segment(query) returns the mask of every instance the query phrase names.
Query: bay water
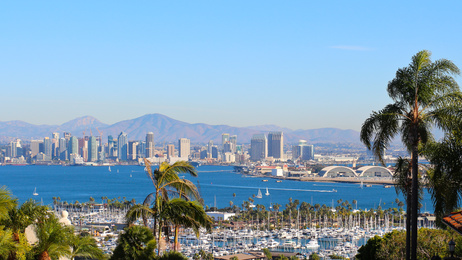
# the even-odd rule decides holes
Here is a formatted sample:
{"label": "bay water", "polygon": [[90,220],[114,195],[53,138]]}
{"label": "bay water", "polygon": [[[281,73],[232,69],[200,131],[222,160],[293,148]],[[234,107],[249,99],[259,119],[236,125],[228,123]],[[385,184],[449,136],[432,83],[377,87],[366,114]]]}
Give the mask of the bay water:
{"label": "bay water", "polygon": [[[184,176],[184,178],[191,180],[198,186],[206,206],[222,208],[227,207],[231,204],[241,207],[244,201],[253,198],[255,204],[260,204],[268,208],[276,203],[281,205],[282,210],[289,201],[289,197],[293,200],[305,201],[311,204],[324,204],[330,207],[337,206],[337,200],[349,201],[354,208],[363,209],[377,208],[380,204],[382,208],[397,207],[395,199],[404,200],[402,196],[396,194],[394,187],[386,188],[382,185],[376,185],[361,188],[359,184],[343,183],[308,182],[285,180],[279,182],[275,179],[270,178],[252,177],[235,173],[232,166],[197,166],[198,177]],[[62,166],[0,166],[0,186],[6,186],[21,203],[30,198],[51,206],[54,197],[60,197],[62,202],[88,202],[91,196],[99,203],[103,197],[131,200],[135,199],[138,203],[142,202],[149,193],[153,192],[153,184],[145,172],[143,166],[116,166],[110,168],[106,166],[88,166],[84,167]],[[422,212],[433,210],[429,194],[425,191]],[[261,199],[254,197],[259,191],[263,194]],[[33,196],[34,188],[39,195]],[[353,200],[357,200],[357,205],[353,205]],[[269,195],[265,195],[267,188]]]}

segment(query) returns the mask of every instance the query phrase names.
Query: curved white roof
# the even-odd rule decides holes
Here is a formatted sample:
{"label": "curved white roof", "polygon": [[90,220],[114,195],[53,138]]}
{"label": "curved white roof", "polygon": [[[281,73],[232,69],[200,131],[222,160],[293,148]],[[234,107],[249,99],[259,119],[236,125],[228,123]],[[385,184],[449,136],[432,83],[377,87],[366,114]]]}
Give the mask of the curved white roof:
{"label": "curved white roof", "polygon": [[348,177],[355,177],[357,176],[354,170],[348,167],[342,166],[329,166],[324,168],[319,172],[319,174],[317,175],[324,177],[339,177],[343,176]]}
{"label": "curved white roof", "polygon": [[370,176],[377,177],[392,177],[393,175],[391,171],[388,168],[380,166],[365,166],[358,168],[356,171],[357,176],[359,177],[363,177],[367,176],[372,177]]}

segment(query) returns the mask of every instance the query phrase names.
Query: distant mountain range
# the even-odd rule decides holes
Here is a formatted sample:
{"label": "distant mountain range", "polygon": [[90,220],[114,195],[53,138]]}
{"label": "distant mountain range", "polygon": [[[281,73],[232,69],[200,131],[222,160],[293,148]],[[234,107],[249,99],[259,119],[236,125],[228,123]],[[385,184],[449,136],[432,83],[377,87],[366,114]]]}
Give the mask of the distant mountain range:
{"label": "distant mountain range", "polygon": [[146,132],[153,132],[156,143],[167,142],[175,142],[180,138],[184,137],[190,139],[192,143],[207,143],[210,139],[215,143],[221,143],[221,137],[222,133],[227,133],[238,136],[238,143],[249,143],[253,134],[262,133],[267,133],[271,131],[284,131],[284,143],[297,143],[301,138],[311,143],[359,143],[359,132],[352,130],[345,130],[334,128],[325,128],[306,130],[293,130],[273,125],[265,125],[245,127],[235,127],[224,125],[210,125],[201,123],[191,124],[173,119],[161,114],[148,114],[137,118],[123,121],[110,125],[104,124],[97,119],[91,116],[86,116],[74,119],[61,125],[35,125],[20,121],[14,121],[0,122],[0,142],[6,142],[18,138],[25,140],[42,139],[47,136],[51,136],[52,132],[57,132],[62,136],[63,132],[68,132],[75,136],[82,137],[84,134],[98,136],[102,134],[103,140],[107,140],[107,136],[111,135],[116,138],[123,131],[127,133],[129,140],[145,140]]}

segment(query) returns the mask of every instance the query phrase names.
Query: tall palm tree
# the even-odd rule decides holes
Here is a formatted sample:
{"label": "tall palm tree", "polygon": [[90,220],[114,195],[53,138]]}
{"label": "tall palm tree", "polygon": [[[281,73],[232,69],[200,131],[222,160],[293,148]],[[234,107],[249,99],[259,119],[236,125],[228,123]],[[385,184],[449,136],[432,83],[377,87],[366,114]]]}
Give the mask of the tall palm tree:
{"label": "tall palm tree", "polygon": [[171,224],[175,227],[174,240],[174,250],[178,250],[178,235],[179,227],[182,226],[188,228],[192,228],[196,235],[199,236],[199,231],[200,227],[205,227],[209,231],[211,230],[213,222],[211,218],[207,215],[202,205],[201,205],[196,201],[187,201],[181,198],[176,198],[169,201],[165,202],[164,207],[163,214],[162,218],[166,220],[166,222]]}
{"label": "tall palm tree", "polygon": [[388,94],[394,102],[377,112],[373,111],[370,117],[366,119],[361,128],[360,139],[368,148],[372,150],[378,159],[383,163],[384,150],[389,146],[392,139],[399,134],[403,143],[411,155],[412,178],[411,203],[411,211],[407,215],[411,217],[410,228],[407,232],[411,232],[411,252],[407,254],[406,259],[417,259],[417,224],[418,202],[418,169],[419,145],[425,144],[432,139],[431,127],[435,126],[449,132],[454,126],[454,122],[460,121],[460,114],[462,97],[457,84],[452,76],[460,73],[458,67],[449,60],[442,59],[432,62],[430,58],[431,52],[424,50],[414,55],[409,66],[398,70],[394,79],[388,83]]}
{"label": "tall palm tree", "polygon": [[[186,179],[181,179],[177,174],[185,173],[190,175],[196,177],[197,173],[194,167],[185,161],[178,161],[172,164],[164,162],[156,169],[152,169],[151,164],[148,160],[145,159],[146,171],[154,186],[154,192],[150,193],[143,202],[143,206],[137,206],[132,208],[127,214],[127,220],[132,221],[142,216],[144,220],[150,215],[154,217],[154,225],[153,229],[158,242],[160,242],[163,223],[165,214],[163,214],[163,204],[173,198],[181,198],[188,201],[199,200],[200,196],[198,189],[192,182]],[[160,243],[158,243],[158,254],[160,254]],[[148,207],[152,205],[152,209]]]}

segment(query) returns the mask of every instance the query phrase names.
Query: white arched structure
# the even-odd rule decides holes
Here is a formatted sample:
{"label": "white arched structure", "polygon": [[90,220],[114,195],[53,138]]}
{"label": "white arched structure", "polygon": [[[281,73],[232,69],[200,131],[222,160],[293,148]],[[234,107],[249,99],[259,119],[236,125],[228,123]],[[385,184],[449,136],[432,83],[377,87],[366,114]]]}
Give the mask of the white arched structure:
{"label": "white arched structure", "polygon": [[354,170],[348,167],[342,166],[330,166],[322,169],[318,174],[321,177],[329,178],[342,177],[356,177],[356,174]]}
{"label": "white arched structure", "polygon": [[364,166],[362,167],[357,169],[356,172],[357,176],[360,177],[377,177],[390,178],[393,176],[392,172],[388,169],[384,167],[380,166]]}

